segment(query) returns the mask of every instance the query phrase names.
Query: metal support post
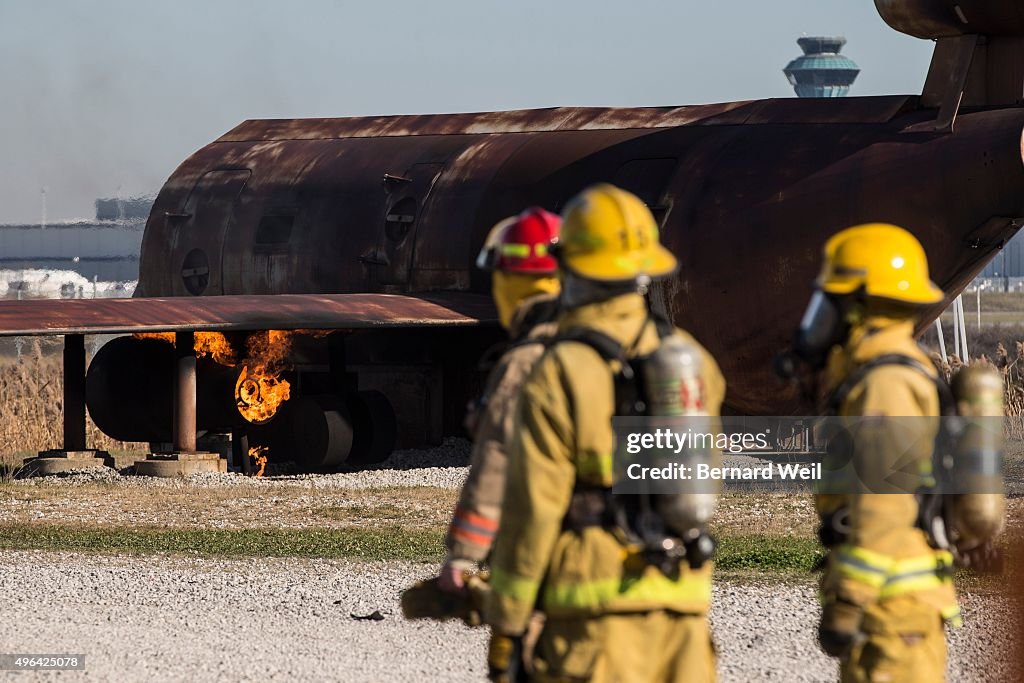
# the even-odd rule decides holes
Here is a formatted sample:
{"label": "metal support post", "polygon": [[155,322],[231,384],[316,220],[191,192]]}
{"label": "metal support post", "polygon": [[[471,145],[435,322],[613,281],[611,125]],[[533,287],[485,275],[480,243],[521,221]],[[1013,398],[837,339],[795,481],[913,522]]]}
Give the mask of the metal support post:
{"label": "metal support post", "polygon": [[176,335],[176,376],[173,435],[174,439],[174,451],[181,453],[195,453],[197,444],[196,429],[196,403],[197,399],[196,380],[196,358],[194,350],[194,333],[190,331],[178,331]]}
{"label": "metal support post", "polygon": [[85,352],[84,335],[80,334],[64,335],[63,364],[64,385],[63,394],[63,448],[67,451],[86,451],[86,415],[85,392],[86,359]]}

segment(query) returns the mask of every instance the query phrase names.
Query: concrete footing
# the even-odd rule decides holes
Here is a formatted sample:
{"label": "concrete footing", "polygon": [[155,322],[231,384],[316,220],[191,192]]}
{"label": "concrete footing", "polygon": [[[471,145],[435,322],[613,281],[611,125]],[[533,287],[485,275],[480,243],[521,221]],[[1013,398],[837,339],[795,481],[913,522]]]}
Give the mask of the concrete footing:
{"label": "concrete footing", "polygon": [[158,453],[148,455],[146,459],[135,463],[135,474],[144,476],[167,477],[185,476],[197,473],[210,472],[227,472],[227,461],[221,458],[219,454],[206,452],[184,452],[182,453]]}
{"label": "concrete footing", "polygon": [[54,450],[42,451],[35,457],[25,459],[21,472],[21,476],[44,476],[88,468],[107,467],[114,467],[114,459],[107,451],[93,450],[72,451],[56,449]]}

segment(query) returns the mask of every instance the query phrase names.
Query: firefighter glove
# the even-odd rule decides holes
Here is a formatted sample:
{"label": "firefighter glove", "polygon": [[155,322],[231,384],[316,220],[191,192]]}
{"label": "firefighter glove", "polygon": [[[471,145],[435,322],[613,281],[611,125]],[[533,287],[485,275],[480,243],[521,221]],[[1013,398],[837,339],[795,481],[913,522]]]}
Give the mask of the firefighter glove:
{"label": "firefighter glove", "polygon": [[863,615],[863,608],[843,599],[833,598],[825,602],[819,627],[818,636],[819,643],[823,651],[827,654],[834,657],[842,657],[846,656],[860,635],[860,627]]}
{"label": "firefighter glove", "polygon": [[487,657],[489,680],[495,683],[515,683],[521,679],[520,677],[523,671],[522,662],[522,636],[512,636],[504,635],[492,630],[492,634],[489,643]]}

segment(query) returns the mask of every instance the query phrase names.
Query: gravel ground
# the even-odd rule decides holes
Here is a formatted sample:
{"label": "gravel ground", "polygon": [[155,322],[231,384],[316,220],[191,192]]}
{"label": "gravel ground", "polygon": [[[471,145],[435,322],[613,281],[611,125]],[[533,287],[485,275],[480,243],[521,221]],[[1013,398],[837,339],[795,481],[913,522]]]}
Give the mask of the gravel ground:
{"label": "gravel ground", "polygon": [[[329,474],[288,474],[259,477],[251,477],[236,473],[206,473],[174,478],[159,478],[131,475],[108,468],[87,469],[56,476],[16,480],[24,486],[59,485],[75,486],[82,483],[95,482],[110,483],[125,487],[152,488],[220,487],[228,486],[257,489],[270,489],[283,486],[308,488],[313,490],[332,489],[355,489],[423,486],[452,489],[459,489],[466,477],[471,445],[466,439],[447,437],[441,445],[434,448],[401,450],[395,452],[385,461],[369,468]],[[268,466],[270,473],[275,470]]]}
{"label": "gravel ground", "polygon": [[[485,632],[450,624],[407,623],[398,615],[397,596],[401,589],[434,569],[425,564],[279,559],[228,560],[153,556],[131,557],[34,552],[1,552],[0,557],[0,592],[6,597],[0,610],[0,653],[74,653],[87,655],[85,673],[20,675],[20,680],[227,681],[483,681]],[[722,681],[835,681],[835,665],[816,649],[811,631],[817,612],[814,586],[803,578],[790,582],[751,580],[717,582],[713,617]],[[969,595],[963,600],[969,624],[951,638],[951,681],[998,681],[1020,628],[1009,629],[994,621],[1009,609],[997,598]],[[386,617],[380,621],[356,621],[350,615],[365,615],[377,610]]]}
{"label": "gravel ground", "polygon": [[[269,490],[280,487],[304,488],[316,490],[331,489],[356,489],[423,486],[448,489],[459,489],[467,476],[471,444],[466,439],[447,437],[439,447],[425,449],[396,450],[387,460],[373,466],[330,474],[277,474],[272,466],[268,468],[268,476],[258,477],[246,476],[239,473],[206,473],[174,478],[163,478],[136,476],[127,469],[122,471],[109,468],[85,469],[58,475],[15,480],[19,486],[77,486],[84,483],[104,483],[126,488],[140,488],[175,489],[205,487],[232,487]],[[734,467],[762,466],[766,461],[744,456],[729,456],[723,461],[725,466]]]}

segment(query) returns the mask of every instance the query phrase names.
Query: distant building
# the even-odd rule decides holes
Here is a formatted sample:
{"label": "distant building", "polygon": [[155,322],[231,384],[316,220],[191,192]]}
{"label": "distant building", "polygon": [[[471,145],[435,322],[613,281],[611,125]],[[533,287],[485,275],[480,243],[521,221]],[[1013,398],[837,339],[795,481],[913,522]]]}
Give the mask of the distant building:
{"label": "distant building", "polygon": [[797,42],[805,54],[790,62],[783,71],[800,98],[821,98],[842,97],[847,95],[860,70],[856,63],[839,53],[847,41],[842,37],[801,37]]}
{"label": "distant building", "polygon": [[972,291],[979,285],[990,291],[1024,291],[1024,231],[1011,238],[986,266],[967,290]]}
{"label": "distant building", "polygon": [[1024,277],[1024,232],[1011,238],[984,269],[981,276],[986,278],[1009,277]]}
{"label": "distant building", "polygon": [[99,198],[95,200],[95,216],[97,221],[144,221],[148,218],[154,199],[147,197],[132,197],[130,198]]}
{"label": "distant building", "polygon": [[144,223],[90,222],[63,222],[42,227],[38,224],[24,225],[0,225],[0,269],[9,270],[32,269],[50,269],[74,271],[89,280],[117,281],[138,279],[138,266]]}
{"label": "distant building", "polygon": [[966,287],[965,291],[974,292],[979,286],[987,291],[1000,292],[1024,292],[1024,232],[1020,232],[1013,237],[999,250],[976,278]]}
{"label": "distant building", "polygon": [[97,199],[95,203],[97,215],[95,220],[81,220],[44,224],[14,224],[0,225],[0,298],[20,296],[57,296],[66,297],[123,295],[131,292],[137,279],[142,238],[152,199]]}

